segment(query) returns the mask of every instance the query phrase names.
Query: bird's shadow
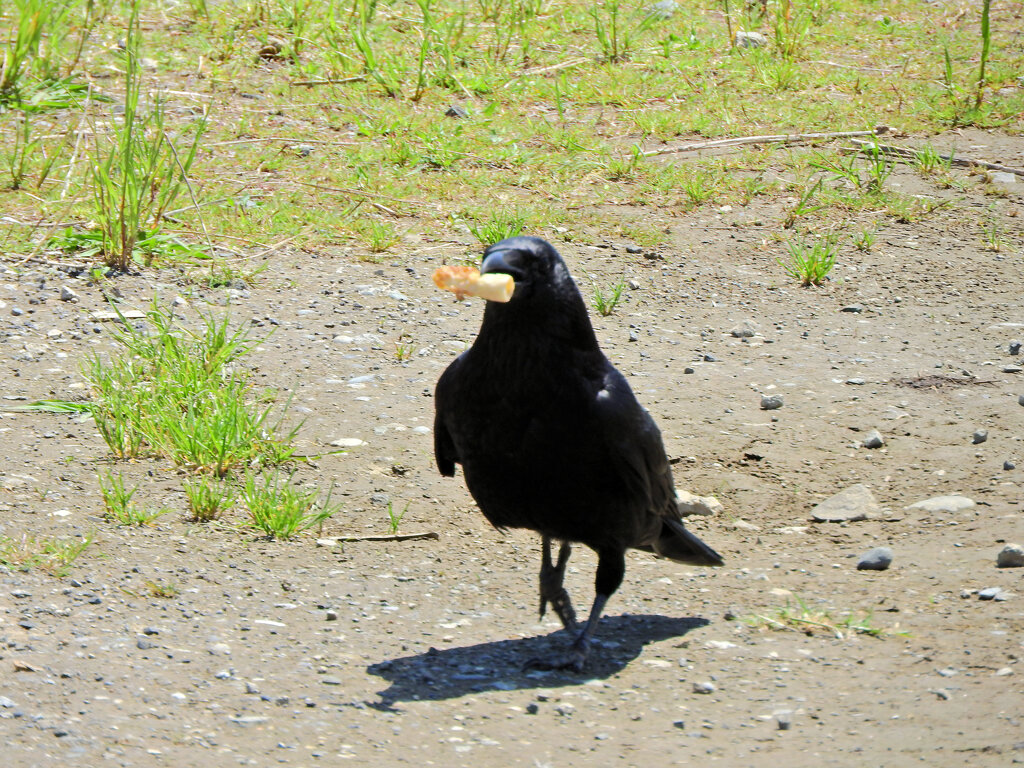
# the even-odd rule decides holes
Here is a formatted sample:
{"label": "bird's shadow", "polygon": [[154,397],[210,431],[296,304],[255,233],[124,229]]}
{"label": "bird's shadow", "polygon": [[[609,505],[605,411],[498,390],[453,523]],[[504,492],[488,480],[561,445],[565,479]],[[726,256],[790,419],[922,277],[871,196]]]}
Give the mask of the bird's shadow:
{"label": "bird's shadow", "polygon": [[585,669],[581,674],[565,671],[541,671],[525,667],[531,659],[552,657],[565,652],[572,641],[572,636],[563,630],[535,637],[509,639],[441,650],[432,648],[424,653],[381,661],[370,665],[366,671],[390,681],[390,687],[378,693],[381,700],[367,703],[376,709],[391,710],[396,703],[406,701],[435,701],[457,698],[468,694],[499,690],[503,691],[576,685],[594,678],[606,678],[619,671],[639,655],[648,643],[679,637],[694,629],[707,625],[709,621],[699,618],[674,618],[657,615],[622,615],[603,617]]}

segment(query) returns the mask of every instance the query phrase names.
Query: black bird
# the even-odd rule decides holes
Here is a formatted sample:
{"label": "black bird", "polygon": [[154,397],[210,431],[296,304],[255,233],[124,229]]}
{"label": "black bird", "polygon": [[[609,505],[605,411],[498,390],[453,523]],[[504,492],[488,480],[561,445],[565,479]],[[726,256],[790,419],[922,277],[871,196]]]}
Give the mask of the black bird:
{"label": "black bird", "polygon": [[[541,533],[540,614],[549,602],[568,631],[579,629],[563,578],[573,542],[583,543],[598,553],[594,604],[567,657],[530,663],[536,667],[582,669],[603,608],[623,580],[626,548],[641,549],[687,564],[721,566],[723,558],[686,529],[677,510],[673,480],[659,430],[650,415],[639,404],[626,380],[601,352],[582,297],[559,253],[546,241],[533,237],[512,237],[487,248],[479,272],[508,274],[514,278],[514,293],[507,303],[487,302],[477,340],[444,371],[436,386],[435,457],[441,475],[454,476],[456,463],[462,464],[468,489],[486,518],[497,528],[527,528]],[[551,560],[551,540],[561,541],[556,563]]]}

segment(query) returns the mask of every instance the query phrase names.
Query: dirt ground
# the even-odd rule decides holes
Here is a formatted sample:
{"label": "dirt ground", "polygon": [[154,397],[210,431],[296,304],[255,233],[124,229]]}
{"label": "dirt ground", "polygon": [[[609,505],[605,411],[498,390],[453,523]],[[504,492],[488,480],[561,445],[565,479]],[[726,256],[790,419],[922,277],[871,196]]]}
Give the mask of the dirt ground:
{"label": "dirt ground", "polygon": [[[1008,346],[1024,337],[1024,176],[998,194],[963,171],[967,192],[938,189],[903,167],[890,183],[955,204],[907,225],[867,214],[843,225],[850,232],[879,218],[878,240],[866,254],[844,244],[831,280],[819,289],[802,289],[781,272],[776,233],[786,200],[691,213],[609,208],[608,216],[664,219],[674,244],[656,253],[629,253],[624,242],[559,245],[586,296],[621,277],[634,282],[615,314],[593,318],[601,344],[659,422],[680,488],[718,497],[725,510],[687,524],[726,557],[726,567],[702,571],[631,552],[624,584],[611,601],[586,673],[524,671],[524,662],[570,640],[552,616],[537,621],[538,537],[492,530],[474,507],[462,481],[438,476],[432,458],[432,389],[440,373],[477,330],[483,305],[455,302],[429,282],[432,269],[480,248],[414,234],[377,264],[340,252],[275,254],[255,285],[206,290],[170,270],[116,278],[125,309],[184,295],[192,307],[230,303],[233,318],[271,335],[249,359],[261,383],[290,393],[303,454],[324,454],[346,437],[364,443],[299,468],[300,477],[334,491],[345,507],[323,527],[322,537],[388,533],[386,504],[407,509],[400,532],[437,532],[438,539],[317,546],[316,535],[270,542],[227,524],[187,523],[180,475],[162,463],[121,464],[144,504],[174,509],[147,528],[119,528],[103,520],[96,473],[107,466],[105,447],[91,423],[53,414],[0,413],[0,532],[13,537],[96,533],[96,540],[63,579],[38,570],[0,572],[0,736],[5,766],[353,764],[467,766],[689,765],[712,762],[728,766],[1003,766],[1024,762],[1024,569],[995,567],[1005,542],[1023,543],[1024,373]],[[43,398],[81,398],[85,354],[112,350],[109,323],[91,320],[108,289],[44,263],[8,264],[0,272],[0,377],[8,406]],[[813,523],[812,506],[857,482],[871,488],[883,512],[859,523]],[[797,599],[818,613],[865,618],[881,635],[771,627]],[[1024,142],[979,132],[967,138],[976,154],[1024,167]],[[576,548],[566,584],[581,608],[592,600],[593,554]],[[977,504],[958,513],[905,510],[911,502],[960,493]],[[857,557],[881,544],[894,550],[893,565],[883,572],[856,571]],[[986,250],[981,221],[994,214],[1002,224],[1002,251]],[[782,409],[761,410],[761,394],[782,394]],[[860,444],[876,428],[886,442],[875,450]],[[757,335],[739,339],[730,332],[749,320]],[[413,358],[399,362],[396,343],[414,345]],[[178,587],[174,597],[155,597],[153,584]],[[980,600],[977,592],[994,586],[1005,600]],[[76,303],[59,299],[64,284],[80,295]]]}

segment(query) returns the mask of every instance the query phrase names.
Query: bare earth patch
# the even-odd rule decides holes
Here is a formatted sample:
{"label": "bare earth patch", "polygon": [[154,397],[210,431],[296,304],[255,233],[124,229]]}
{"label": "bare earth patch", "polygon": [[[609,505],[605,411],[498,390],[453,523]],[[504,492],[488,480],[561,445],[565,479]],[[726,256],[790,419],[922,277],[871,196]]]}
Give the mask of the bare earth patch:
{"label": "bare earth patch", "polygon": [[[237,510],[212,525],[186,522],[182,476],[162,462],[117,463],[147,506],[172,509],[148,526],[118,527],[103,519],[97,476],[110,461],[92,423],[72,414],[0,413],[0,534],[96,538],[62,578],[39,568],[0,571],[0,723],[5,765],[100,765],[354,764],[471,766],[540,765],[861,765],[1002,766],[1024,761],[1021,686],[1024,627],[1024,570],[994,565],[1004,543],[1024,540],[1021,511],[1024,462],[1024,378],[1007,346],[1024,335],[1021,196],[1000,197],[1007,250],[987,251],[963,211],[984,211],[991,200],[972,190],[957,210],[941,210],[910,224],[882,223],[870,252],[843,245],[829,282],[806,290],[784,276],[776,258],[785,253],[755,222],[780,218],[773,202],[666,217],[672,244],[648,254],[626,252],[627,240],[560,246],[586,297],[622,278],[633,283],[612,315],[593,314],[599,340],[661,426],[679,487],[720,499],[725,512],[687,523],[728,560],[721,570],[696,570],[632,552],[585,674],[523,671],[523,662],[569,640],[551,616],[537,623],[537,537],[488,528],[460,480],[443,480],[432,465],[432,390],[439,373],[478,328],[481,303],[457,303],[430,284],[433,268],[479,252],[478,246],[409,234],[397,255],[374,265],[331,250],[275,254],[253,285],[203,289],[170,271],[119,277],[120,307],[144,309],[153,295],[230,305],[231,317],[270,334],[247,361],[259,382],[292,397],[291,418],[301,425],[299,479],[334,491],[345,507],[314,534],[285,542],[260,539]],[[0,273],[0,369],[6,405],[82,396],[81,360],[111,351],[110,322],[90,319],[109,290],[39,261]],[[813,505],[855,483],[868,485],[885,514],[854,524],[811,523]],[[404,514],[399,533],[437,532],[438,538],[316,546],[316,538],[388,534],[387,502]],[[578,601],[590,601],[594,557],[577,549],[566,582]],[[924,513],[904,506],[947,493],[969,496],[977,505],[955,513]],[[883,544],[895,553],[887,571],[856,571],[859,556]],[[1005,162],[1022,163],[1020,140],[993,137]],[[761,410],[761,394],[783,395],[783,408]],[[878,450],[861,447],[871,429],[886,439]],[[60,301],[63,284],[80,295],[77,303]],[[1003,599],[981,600],[978,592],[995,586]],[[783,620],[803,603],[806,622]],[[754,336],[730,333],[746,322]]]}

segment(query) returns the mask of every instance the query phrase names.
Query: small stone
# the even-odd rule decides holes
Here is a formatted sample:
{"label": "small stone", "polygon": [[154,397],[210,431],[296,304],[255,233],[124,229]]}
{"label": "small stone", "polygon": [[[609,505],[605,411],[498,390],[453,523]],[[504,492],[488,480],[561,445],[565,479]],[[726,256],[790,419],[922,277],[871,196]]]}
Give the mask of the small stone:
{"label": "small stone", "polygon": [[340,438],[329,443],[333,447],[346,448],[358,447],[366,444],[363,440],[356,438]]}
{"label": "small stone", "polygon": [[852,522],[879,517],[880,508],[871,491],[863,484],[855,484],[818,504],[811,512],[812,519],[818,522]]}
{"label": "small stone", "polygon": [[461,106],[453,104],[446,109],[445,116],[457,119],[467,119],[469,115],[468,111]]}
{"label": "small stone", "polygon": [[863,312],[863,306],[855,304],[853,305],[849,305],[842,307],[840,311],[846,313],[859,313]]}
{"label": "small stone", "polygon": [[762,395],[760,407],[763,410],[774,410],[783,407],[784,402],[782,395]]}
{"label": "small stone", "polygon": [[636,290],[640,289],[641,285],[638,281],[634,279],[630,279],[627,284],[630,290]]}
{"label": "small stone", "polygon": [[905,509],[910,510],[918,510],[935,513],[937,512],[954,513],[969,509],[975,507],[975,502],[971,499],[967,497],[958,495],[945,495],[931,498],[908,505]]}
{"label": "small stone", "polygon": [[249,681],[245,681],[245,691],[247,694],[258,695],[259,693],[259,688],[253,683]]}
{"label": "small stone", "polygon": [[539,709],[539,705],[534,702],[530,702],[525,708],[525,712],[530,715],[534,715],[538,713]]}
{"label": "small stone", "polygon": [[756,325],[751,321],[744,321],[741,325],[734,328],[730,331],[730,335],[736,338],[751,338],[755,336],[756,330]]}
{"label": "small stone", "polygon": [[1002,368],[1002,372],[1007,373],[1020,373],[1024,370],[1024,366],[1016,365],[1007,365]]}
{"label": "small stone", "polygon": [[768,38],[764,35],[758,32],[748,31],[738,31],[734,37],[736,47],[745,48],[759,48],[768,45]]}
{"label": "small stone", "polygon": [[882,571],[888,569],[893,559],[893,553],[891,549],[887,547],[876,547],[865,553],[858,561],[856,566],[857,570],[869,570]]}
{"label": "small stone", "polygon": [[67,302],[76,302],[79,298],[78,294],[74,291],[66,286],[62,286],[60,292],[60,300]]}
{"label": "small stone", "polygon": [[1022,394],[1018,396],[1018,403],[1023,406],[1024,406],[1024,394]]}
{"label": "small stone", "polygon": [[24,314],[23,310],[16,306],[12,306],[10,312],[12,316],[20,316]]}
{"label": "small stone", "polygon": [[638,334],[636,330],[630,330],[628,336],[629,342],[636,342],[639,338]]}
{"label": "small stone", "polygon": [[5,708],[11,708],[15,707],[15,702],[9,698],[5,696],[0,696],[0,707]]}
{"label": "small stone", "polygon": [[1014,185],[1017,183],[1017,178],[1015,174],[1001,171],[994,171],[989,174],[989,179],[993,184]]}
{"label": "small stone", "polygon": [[860,386],[866,384],[865,379],[856,377],[852,378],[846,379],[846,384],[851,385]]}
{"label": "small stone", "polygon": [[327,610],[325,613],[325,620],[329,622],[332,621],[337,621],[339,617],[337,611],[333,610]]}
{"label": "small stone", "polygon": [[673,727],[678,728],[676,729],[684,730],[686,726],[684,720],[677,720],[673,722]]}
{"label": "small stone", "polygon": [[712,354],[708,353],[703,355],[703,362],[717,362],[717,357]]}
{"label": "small stone", "polygon": [[1012,543],[1006,544],[997,557],[996,565],[1001,568],[1024,567],[1024,547],[1018,544]]}
{"label": "small stone", "polygon": [[980,444],[986,442],[988,438],[988,434],[986,430],[976,430],[972,435],[972,444]]}
{"label": "small stone", "polygon": [[627,244],[625,247],[626,252],[630,254],[639,254],[643,252],[642,248],[636,245],[632,244]]}
{"label": "small stone", "polygon": [[683,374],[686,375],[695,373],[695,369],[690,366],[688,366],[683,369]]}
{"label": "small stone", "polygon": [[1014,356],[1019,355],[1022,346],[1022,342],[1018,340],[1015,340],[1010,342],[1008,346],[1008,350],[1009,354]]}
{"label": "small stone", "polygon": [[137,648],[141,650],[151,650],[158,647],[158,645],[152,641],[144,638],[139,638],[137,641]]}
{"label": "small stone", "polygon": [[716,689],[715,685],[710,681],[699,681],[693,683],[693,692],[699,694],[712,694]]}
{"label": "small stone", "polygon": [[792,726],[792,712],[787,710],[788,711],[782,711],[775,713],[775,718],[778,730],[790,730]]}
{"label": "small stone", "polygon": [[231,655],[231,647],[226,643],[219,642],[211,644],[208,648],[208,652],[212,655]]}
{"label": "small stone", "polygon": [[997,586],[984,589],[978,591],[978,599],[985,601],[993,600],[997,599],[1003,590]]}
{"label": "small stone", "polygon": [[569,703],[560,703],[555,708],[557,713],[562,716],[565,717],[571,716],[575,711],[575,706]]}
{"label": "small stone", "polygon": [[1003,471],[1009,471],[1013,470],[1017,467],[1014,462],[1010,460],[1006,460],[1003,464]]}
{"label": "small stone", "polygon": [[722,511],[723,506],[719,500],[712,496],[702,497],[683,490],[676,490],[676,503],[680,516],[699,515],[705,516],[714,515]]}
{"label": "small stone", "polygon": [[945,689],[937,689],[933,691],[940,700],[949,700],[951,697],[949,692]]}
{"label": "small stone", "polygon": [[878,430],[872,430],[866,437],[862,443],[865,448],[872,449],[876,449],[884,446],[885,442],[883,437]]}

